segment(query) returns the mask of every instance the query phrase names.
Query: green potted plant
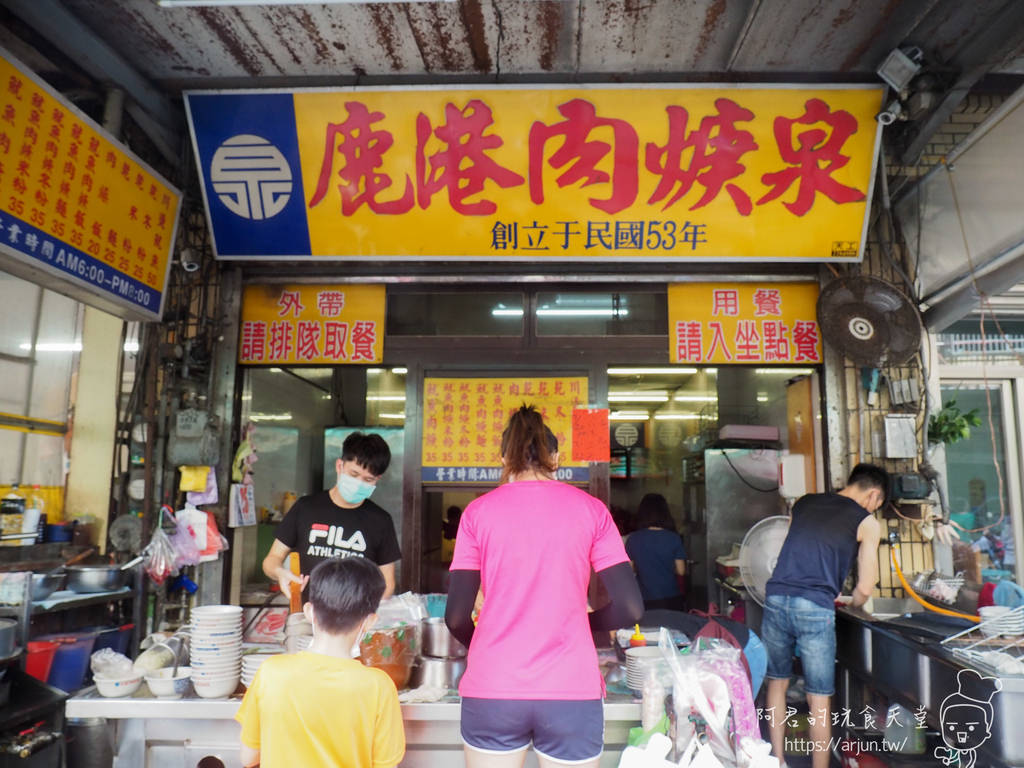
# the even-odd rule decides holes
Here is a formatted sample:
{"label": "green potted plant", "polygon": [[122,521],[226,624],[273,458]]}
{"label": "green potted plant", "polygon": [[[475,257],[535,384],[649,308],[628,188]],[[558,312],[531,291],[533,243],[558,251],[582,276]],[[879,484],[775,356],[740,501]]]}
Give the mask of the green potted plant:
{"label": "green potted plant", "polygon": [[954,400],[948,400],[939,411],[930,417],[928,427],[928,439],[930,443],[952,444],[970,437],[970,428],[982,426],[977,407],[966,413],[961,411]]}

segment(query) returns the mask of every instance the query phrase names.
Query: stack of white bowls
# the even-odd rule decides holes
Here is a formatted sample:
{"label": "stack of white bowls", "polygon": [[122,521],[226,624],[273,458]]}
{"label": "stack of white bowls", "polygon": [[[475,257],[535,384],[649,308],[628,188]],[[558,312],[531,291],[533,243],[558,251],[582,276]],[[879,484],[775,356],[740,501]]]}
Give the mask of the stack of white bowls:
{"label": "stack of white bowls", "polygon": [[241,677],[241,682],[246,688],[250,687],[257,672],[262,663],[277,653],[249,653],[242,656]]}
{"label": "stack of white bowls", "polygon": [[242,608],[238,606],[222,605],[207,605],[192,610],[191,653],[192,682],[197,694],[204,698],[222,698],[233,694],[240,680],[242,640]]}
{"label": "stack of white bowls", "polygon": [[979,609],[979,615],[982,621],[980,628],[984,635],[992,637],[1001,635],[1008,636],[1014,636],[1024,634],[1024,608],[1012,609],[1006,606],[987,606]]}
{"label": "stack of white bowls", "polygon": [[626,648],[626,682],[628,687],[635,691],[642,691],[648,675],[653,674],[664,684],[671,679],[668,664],[664,659],[660,649],[656,646]]}

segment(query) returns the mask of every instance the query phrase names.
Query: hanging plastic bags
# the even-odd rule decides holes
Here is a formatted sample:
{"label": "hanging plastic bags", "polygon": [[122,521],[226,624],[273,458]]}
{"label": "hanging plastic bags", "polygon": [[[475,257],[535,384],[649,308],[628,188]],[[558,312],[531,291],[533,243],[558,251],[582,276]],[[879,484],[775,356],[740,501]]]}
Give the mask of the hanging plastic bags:
{"label": "hanging plastic bags", "polygon": [[[144,569],[151,580],[157,584],[162,584],[175,570],[175,551],[168,537],[159,523],[153,533],[150,541],[143,553],[144,559]],[[161,510],[160,521],[163,516],[163,510]]]}
{"label": "hanging plastic bags", "polygon": [[[180,510],[174,517],[176,524],[175,533],[169,538],[175,553],[173,569],[176,573],[182,566],[195,565],[199,563],[201,550],[197,542],[197,533],[194,529],[190,514],[185,510]],[[204,539],[206,533],[204,517],[203,521],[204,525],[202,532]]]}

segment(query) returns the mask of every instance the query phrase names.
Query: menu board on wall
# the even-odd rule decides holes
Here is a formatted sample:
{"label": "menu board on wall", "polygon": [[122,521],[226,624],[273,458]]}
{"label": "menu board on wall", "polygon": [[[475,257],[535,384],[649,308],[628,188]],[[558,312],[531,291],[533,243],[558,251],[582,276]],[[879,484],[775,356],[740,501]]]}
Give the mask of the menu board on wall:
{"label": "menu board on wall", "polygon": [[0,48],[0,253],[8,259],[1,262],[13,272],[40,283],[38,272],[60,281],[75,298],[125,318],[153,320],[161,317],[181,196],[178,190],[24,66]]}
{"label": "menu board on wall", "polygon": [[246,286],[243,293],[238,363],[243,364],[318,364],[323,365],[380,363],[383,356],[385,317],[385,285],[310,284],[254,284]]}
{"label": "menu board on wall", "polygon": [[429,378],[424,379],[422,462],[422,481],[436,483],[497,483],[501,474],[501,436],[512,413],[524,404],[536,406],[559,442],[560,465],[557,476],[559,480],[579,482],[589,480],[589,466],[587,461],[573,460],[573,410],[587,404],[588,386],[587,377],[447,378]]}
{"label": "menu board on wall", "polygon": [[855,261],[861,258],[881,126],[876,122],[884,90],[880,86],[676,85],[637,84],[618,86],[517,86],[407,87],[186,93],[185,102],[217,257],[229,259],[389,259],[729,261]]}
{"label": "menu board on wall", "polygon": [[822,362],[822,343],[816,316],[816,306],[819,290],[818,283],[723,283],[675,283],[668,287],[670,358],[675,363],[786,365],[814,365]]}

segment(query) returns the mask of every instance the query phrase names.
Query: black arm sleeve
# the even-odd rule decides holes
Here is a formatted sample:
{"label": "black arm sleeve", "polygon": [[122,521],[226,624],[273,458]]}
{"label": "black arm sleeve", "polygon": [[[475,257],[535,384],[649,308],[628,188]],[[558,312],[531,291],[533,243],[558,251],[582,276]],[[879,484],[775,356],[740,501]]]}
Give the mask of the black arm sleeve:
{"label": "black arm sleeve", "polygon": [[630,626],[640,621],[644,609],[642,597],[633,571],[629,562],[623,562],[602,570],[597,573],[609,595],[610,601],[607,605],[589,614],[590,628],[596,631],[607,631]]}
{"label": "black arm sleeve", "polygon": [[475,628],[472,618],[472,613],[481,582],[480,572],[476,570],[452,570],[450,574],[450,580],[445,615],[445,623],[453,635],[468,648],[470,644]]}

